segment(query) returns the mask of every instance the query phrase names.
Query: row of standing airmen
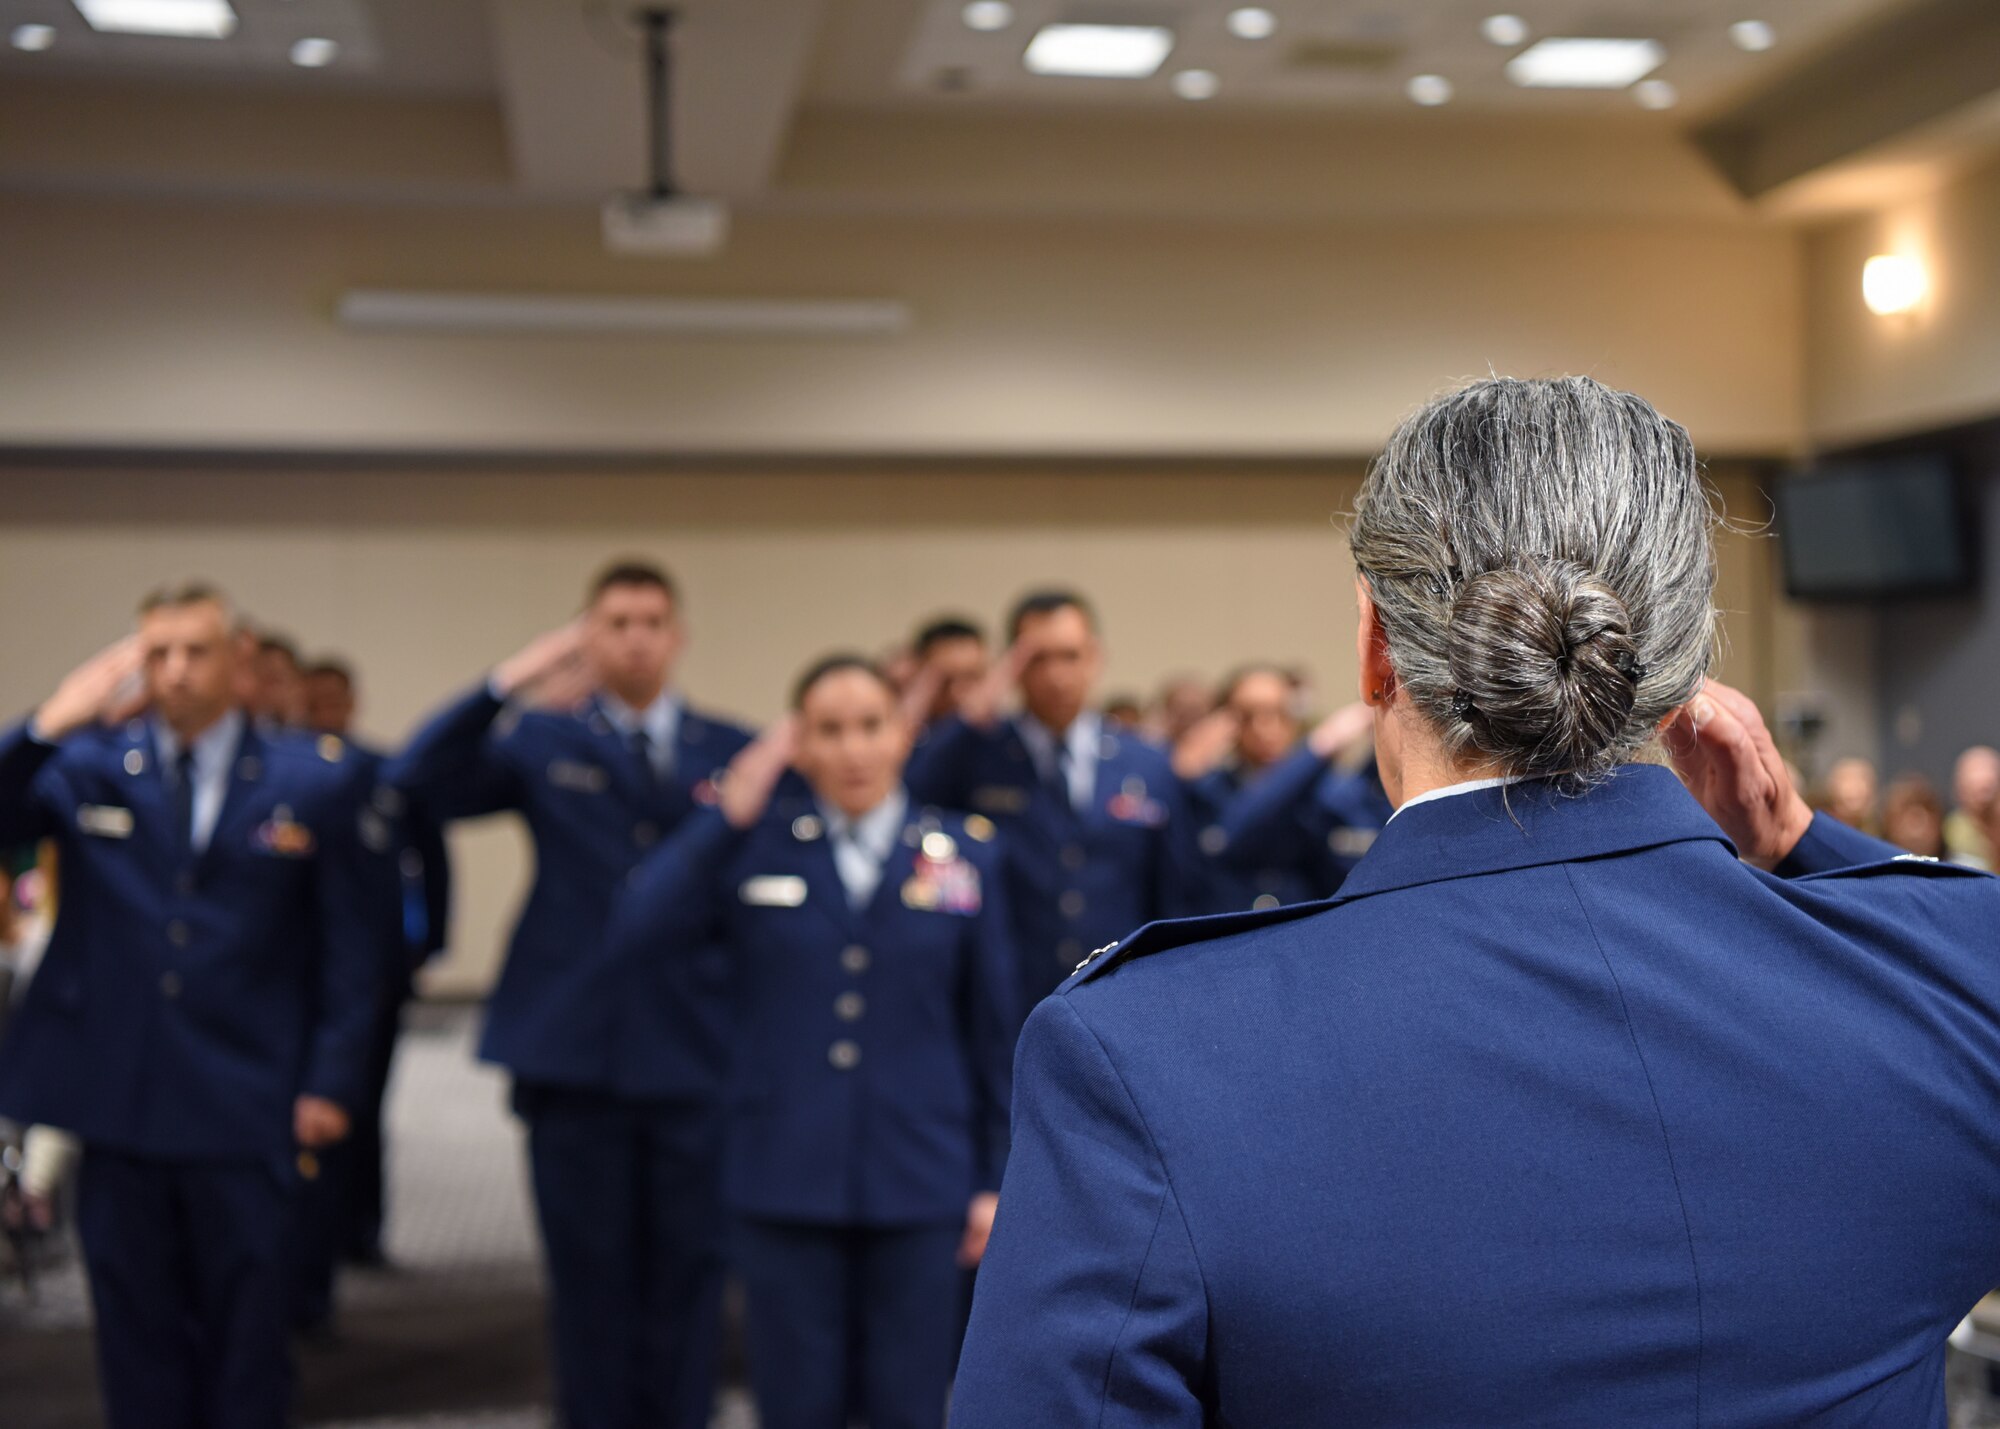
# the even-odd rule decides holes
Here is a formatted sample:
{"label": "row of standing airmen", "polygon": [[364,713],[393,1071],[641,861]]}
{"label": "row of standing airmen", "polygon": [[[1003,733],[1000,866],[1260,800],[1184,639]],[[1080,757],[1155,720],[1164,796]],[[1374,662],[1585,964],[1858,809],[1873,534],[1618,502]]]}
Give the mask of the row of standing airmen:
{"label": "row of standing airmen", "polygon": [[906,683],[856,655],[827,657],[799,678],[790,716],[758,734],[688,706],[671,681],[685,632],[674,582],[656,567],[629,561],[599,575],[577,620],[533,642],[439,712],[391,759],[246,719],[228,604],[205,586],[150,597],[137,636],[80,667],[36,713],[0,739],[0,843],[56,839],[65,892],[43,967],[0,1054],[0,1115],[73,1129],[85,1145],[77,1214],[96,1307],[106,1414],[114,1429],[283,1425],[292,1389],[285,1326],[327,1286],[286,1247],[305,1239],[331,1265],[330,1215],[311,1208],[352,1175],[354,1123],[375,1117],[410,968],[442,931],[442,824],[515,811],[535,842],[535,877],[488,1008],[480,1055],[511,1073],[544,1249],[559,1416],[568,1429],[697,1429],[711,1414],[726,1268],[743,1281],[751,1378],[766,1429],[935,1429],[943,1420],[967,1277],[982,1252],[1005,1166],[1011,1045],[1027,1010],[1091,953],[1152,919],[1297,901],[1331,894],[1391,811],[1363,744],[1366,711],[1340,710],[1299,739],[1293,682],[1275,666],[1232,675],[1219,710],[1167,751],[1106,721],[1092,706],[1103,657],[1092,607],[1070,590],[1031,593],[1009,613],[1005,656],[988,663],[977,629],[947,621],[924,631]]}

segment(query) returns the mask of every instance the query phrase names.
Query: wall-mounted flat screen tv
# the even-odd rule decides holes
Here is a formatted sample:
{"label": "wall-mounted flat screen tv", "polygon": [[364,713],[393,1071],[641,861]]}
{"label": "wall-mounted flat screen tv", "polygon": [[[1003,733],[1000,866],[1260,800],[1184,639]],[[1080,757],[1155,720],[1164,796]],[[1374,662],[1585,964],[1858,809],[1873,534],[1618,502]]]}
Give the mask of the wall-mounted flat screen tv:
{"label": "wall-mounted flat screen tv", "polygon": [[1787,594],[1800,599],[1858,599],[1960,593],[1975,584],[1976,567],[1967,494],[1952,461],[1941,454],[1822,461],[1779,479],[1775,496]]}

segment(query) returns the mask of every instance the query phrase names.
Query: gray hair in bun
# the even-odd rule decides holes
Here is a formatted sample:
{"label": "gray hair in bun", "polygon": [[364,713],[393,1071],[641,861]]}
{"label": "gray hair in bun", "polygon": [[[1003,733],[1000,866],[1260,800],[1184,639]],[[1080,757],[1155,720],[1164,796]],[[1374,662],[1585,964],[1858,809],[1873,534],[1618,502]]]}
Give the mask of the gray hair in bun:
{"label": "gray hair in bun", "polygon": [[1486,379],[1431,402],[1401,424],[1365,479],[1350,526],[1352,556],[1369,587],[1401,687],[1457,758],[1480,757],[1517,776],[1557,776],[1571,790],[1587,787],[1646,746],[1660,720],[1698,691],[1716,647],[1714,528],[1718,521],[1688,434],[1641,399],[1580,376],[1550,380]]}

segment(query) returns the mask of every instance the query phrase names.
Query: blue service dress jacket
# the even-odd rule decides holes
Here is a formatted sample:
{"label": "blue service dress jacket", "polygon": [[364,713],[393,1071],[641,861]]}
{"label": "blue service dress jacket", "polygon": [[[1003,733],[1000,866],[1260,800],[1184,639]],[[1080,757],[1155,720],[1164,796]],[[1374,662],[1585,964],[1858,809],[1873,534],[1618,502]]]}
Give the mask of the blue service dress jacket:
{"label": "blue service dress jacket", "polygon": [[[1367,852],[1393,812],[1372,757],[1361,769],[1338,769],[1303,745],[1254,779],[1242,782],[1202,830],[1201,843],[1221,886],[1272,869],[1288,871],[1298,883],[1311,886],[1313,899],[1332,895]],[[1224,912],[1250,906],[1240,902]]]}
{"label": "blue service dress jacket", "polygon": [[656,778],[594,699],[577,712],[519,711],[482,686],[449,705],[424,726],[384,773],[389,782],[443,821],[517,810],[525,819],[535,847],[535,877],[487,1011],[480,1056],[507,1068],[523,1083],[599,1090],[630,1097],[703,1099],[714,1096],[728,1059],[727,966],[716,956],[636,962],[613,958],[604,935],[614,899],[642,859],[695,810],[711,802],[721,771],[750,738],[746,729],[689,709],[678,720],[670,773]]}
{"label": "blue service dress jacket", "polygon": [[1942,1426],[1945,1336],[2000,1275],[2000,879],[1908,857],[1821,819],[1777,878],[1749,867],[1667,769],[1633,765],[1576,799],[1530,783],[1405,807],[1332,901],[1146,930],[1081,972],[1030,1017],[1019,1048],[1013,1152],[957,1384],[952,1426],[1198,1426],[1615,1426],[1619,1427]]}
{"label": "blue service dress jacket", "polygon": [[810,800],[785,799],[750,830],[735,830],[716,809],[699,812],[639,868],[615,921],[621,952],[659,959],[685,956],[688,948],[718,943],[737,965],[737,1055],[728,1094],[723,1189],[732,1211],[754,1218],[846,1226],[888,1226],[962,1222],[972,1195],[998,1189],[1008,1147],[1010,1057],[1019,1022],[1003,880],[992,832],[983,822],[913,805],[867,905],[851,907],[820,815]]}
{"label": "blue service dress jacket", "polygon": [[1148,921],[1200,911],[1200,869],[1179,781],[1162,750],[1134,736],[1110,732],[1101,735],[1093,796],[1082,811],[1038,776],[1036,766],[1013,721],[982,730],[953,716],[932,729],[911,756],[905,779],[916,801],[980,815],[997,826],[1019,972],[1019,1005],[1023,1016],[1092,950],[1117,940]]}
{"label": "blue service dress jacket", "polygon": [[86,729],[53,746],[35,739],[24,722],[0,737],[0,843],[56,840],[61,882],[59,914],[42,964],[0,1053],[0,1115],[71,1129],[88,1144],[161,1159],[290,1160],[296,1097],[318,1095],[351,1110],[359,1106],[382,963],[381,932],[396,895],[386,840],[365,807],[366,786],[342,740],[242,729],[218,819],[204,851],[192,854],[174,820],[151,723],[141,720],[116,729]]}

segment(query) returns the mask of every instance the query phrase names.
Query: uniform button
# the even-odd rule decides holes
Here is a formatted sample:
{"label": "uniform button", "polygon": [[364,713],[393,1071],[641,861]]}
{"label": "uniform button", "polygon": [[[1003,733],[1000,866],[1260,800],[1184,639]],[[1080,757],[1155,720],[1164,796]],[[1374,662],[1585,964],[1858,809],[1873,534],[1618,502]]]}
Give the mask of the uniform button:
{"label": "uniform button", "polygon": [[858,992],[849,991],[839,995],[834,1001],[834,1011],[841,1020],[848,1022],[858,1021],[866,1010],[865,998]]}
{"label": "uniform button", "polygon": [[1202,830],[1198,837],[1199,850],[1203,853],[1215,857],[1225,852],[1228,846],[1228,835],[1220,825],[1210,825]]}
{"label": "uniform button", "polygon": [[1256,897],[1251,906],[1254,911],[1267,911],[1281,907],[1280,899],[1274,894],[1266,893]]}
{"label": "uniform button", "polygon": [[1067,890],[1060,896],[1058,907],[1064,917],[1072,919],[1079,917],[1084,912],[1085,904],[1084,896],[1078,890]]}
{"label": "uniform button", "polygon": [[851,945],[843,949],[840,959],[842,968],[850,974],[858,975],[866,971],[870,966],[871,956],[868,948],[858,945]]}
{"label": "uniform button", "polygon": [[1061,862],[1066,869],[1072,871],[1079,871],[1086,865],[1086,851],[1079,845],[1066,845],[1061,852]]}
{"label": "uniform button", "polygon": [[182,990],[182,980],[178,973],[169,970],[163,974],[160,980],[160,989],[163,996],[169,1000],[178,999]]}
{"label": "uniform button", "polygon": [[184,921],[176,919],[168,924],[166,931],[169,942],[177,948],[185,948],[190,940],[190,931],[188,926]]}
{"label": "uniform button", "polygon": [[861,1059],[861,1050],[858,1044],[850,1040],[843,1039],[832,1044],[829,1050],[829,1061],[834,1068],[844,1071],[852,1069],[858,1065]]}
{"label": "uniform button", "polygon": [[656,824],[649,821],[642,821],[635,826],[633,836],[636,845],[641,848],[650,848],[659,840],[659,830]]}
{"label": "uniform button", "polygon": [[1057,954],[1058,960],[1066,964],[1072,964],[1083,955],[1084,951],[1080,941],[1073,939],[1062,939],[1057,946]]}

